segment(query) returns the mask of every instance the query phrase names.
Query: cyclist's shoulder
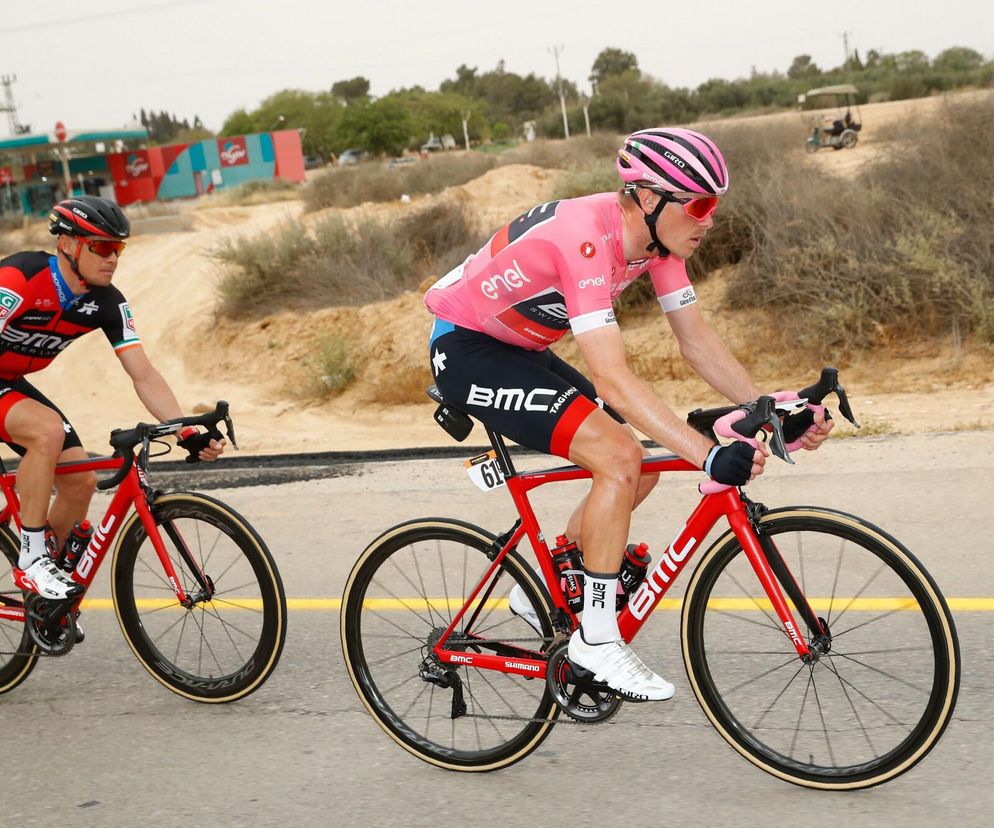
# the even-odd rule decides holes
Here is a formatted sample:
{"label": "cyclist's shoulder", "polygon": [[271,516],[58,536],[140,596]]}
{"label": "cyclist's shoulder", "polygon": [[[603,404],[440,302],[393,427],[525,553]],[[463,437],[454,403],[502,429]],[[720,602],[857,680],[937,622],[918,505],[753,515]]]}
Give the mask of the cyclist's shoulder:
{"label": "cyclist's shoulder", "polygon": [[49,270],[50,254],[43,251],[22,251],[0,259],[0,285],[8,285],[12,282],[18,283],[29,280],[40,274]]}

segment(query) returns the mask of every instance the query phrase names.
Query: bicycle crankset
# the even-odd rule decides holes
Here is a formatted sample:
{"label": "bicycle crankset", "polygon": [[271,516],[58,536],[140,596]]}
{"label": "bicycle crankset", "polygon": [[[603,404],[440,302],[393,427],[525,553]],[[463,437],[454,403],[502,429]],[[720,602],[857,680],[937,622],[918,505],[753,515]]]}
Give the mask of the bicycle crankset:
{"label": "bicycle crankset", "polygon": [[51,656],[61,656],[70,652],[77,640],[77,630],[76,623],[70,608],[73,601],[54,601],[35,595],[30,595],[25,602],[26,623],[29,635],[33,643],[45,654]]}
{"label": "bicycle crankset", "polygon": [[593,674],[581,668],[575,668],[567,658],[568,642],[563,642],[550,653],[546,677],[547,685],[556,702],[569,717],[579,722],[588,723],[599,723],[607,720],[616,714],[622,703],[621,697],[603,683],[594,681]]}

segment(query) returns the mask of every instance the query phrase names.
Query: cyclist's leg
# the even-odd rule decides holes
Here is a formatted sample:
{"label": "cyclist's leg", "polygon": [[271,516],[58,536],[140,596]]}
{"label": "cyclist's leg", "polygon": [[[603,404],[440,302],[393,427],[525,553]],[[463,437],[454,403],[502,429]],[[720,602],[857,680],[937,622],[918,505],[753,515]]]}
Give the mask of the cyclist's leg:
{"label": "cyclist's leg", "polygon": [[[48,515],[48,521],[56,535],[60,548],[74,522],[82,520],[86,517],[97,480],[95,472],[89,471],[68,475],[56,475],[54,483],[56,493]],[[86,460],[88,455],[81,445],[75,432],[66,435],[66,446],[59,456],[58,463]],[[71,440],[75,440],[75,445],[69,445]]]}
{"label": "cyclist's leg", "polygon": [[[622,417],[598,397],[592,382],[571,365],[557,356],[553,355],[551,369],[566,378],[583,394],[596,402],[614,420],[624,425],[632,439],[637,445],[642,456],[646,456],[650,453],[642,445],[633,429],[627,425]],[[588,497],[584,497],[574,511],[567,523],[566,536],[577,542],[582,550],[583,546],[581,535],[583,516]],[[640,476],[634,501],[633,510],[648,496],[658,481],[659,475],[655,473]]]}
{"label": "cyclist's leg", "polygon": [[[73,522],[84,518],[97,480],[94,472],[54,476],[55,463],[85,460],[87,456],[76,431],[56,405],[25,379],[10,382],[14,399],[7,410],[3,438],[22,458],[18,473],[18,491],[21,498],[23,524],[32,527],[44,524],[47,520],[56,535],[57,543],[60,547]],[[57,495],[49,511],[48,506],[53,482]],[[59,450],[53,463],[51,453],[53,443],[59,443]],[[33,476],[41,473],[44,482],[36,483]],[[39,432],[45,436],[40,445],[37,436]],[[0,399],[0,412],[7,395]]]}

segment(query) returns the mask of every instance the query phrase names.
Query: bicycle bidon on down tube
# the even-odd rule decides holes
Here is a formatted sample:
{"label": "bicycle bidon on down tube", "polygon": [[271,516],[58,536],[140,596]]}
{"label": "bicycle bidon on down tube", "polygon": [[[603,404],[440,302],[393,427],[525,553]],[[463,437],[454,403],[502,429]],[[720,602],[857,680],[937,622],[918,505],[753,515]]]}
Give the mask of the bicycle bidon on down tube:
{"label": "bicycle bidon on down tube", "polygon": [[[952,616],[935,582],[912,553],[888,533],[854,515],[808,505],[771,509],[750,499],[742,489],[707,481],[699,485],[701,501],[622,606],[617,621],[624,640],[631,641],[662,602],[680,604],[682,654],[690,686],[708,719],[730,746],[754,765],[786,781],[813,788],[850,791],[883,783],[910,769],[935,745],[952,717],[960,679],[959,648]],[[364,550],[350,574],[342,600],[342,646],[353,685],[374,720],[401,746],[422,760],[450,770],[487,771],[509,766],[535,751],[564,713],[573,722],[591,725],[612,719],[623,699],[567,660],[565,642],[579,623],[567,600],[528,493],[543,485],[590,478],[589,472],[575,466],[517,473],[501,435],[487,431],[493,450],[473,462],[470,474],[483,489],[507,488],[520,518],[500,535],[457,519],[429,518],[407,521],[385,531]],[[748,404],[691,413],[687,422],[713,438],[767,439],[774,454],[788,461],[801,442],[784,445],[780,415],[805,408],[824,411],[823,399],[835,393],[842,415],[856,424],[836,369],[826,368],[818,382],[796,393],[781,392]],[[439,404],[435,417],[456,439],[465,439],[474,423],[433,388],[429,392]],[[660,454],[643,460],[643,473],[701,471],[677,456]],[[693,557],[697,560],[681,603],[664,597]],[[508,595],[513,587],[529,604],[531,622],[509,608]],[[724,520],[729,528],[702,553],[696,552],[711,529]],[[527,564],[517,546],[527,538],[539,569]]]}
{"label": "bicycle bidon on down tube", "polygon": [[[97,484],[102,491],[117,488],[104,516],[76,564],[72,578],[88,591],[108,551],[112,548],[111,601],[126,641],[144,668],[167,689],[192,700],[215,704],[244,698],[263,684],[278,664],[286,634],[286,602],[282,580],[265,542],[244,518],[221,501],[194,492],[162,493],[151,487],[148,468],[151,445],[162,438],[188,426],[202,426],[211,438],[222,438],[218,425],[224,421],[228,439],[235,444],[227,403],[219,402],[213,412],[111,433],[114,455],[59,465],[56,474],[109,470],[115,474]],[[1,473],[0,486],[8,504],[0,514],[0,694],[12,690],[27,678],[41,656],[64,656],[77,644],[76,619],[87,592],[64,601],[48,600],[10,587],[10,568],[16,566],[19,544],[13,530],[21,529],[14,474]]]}

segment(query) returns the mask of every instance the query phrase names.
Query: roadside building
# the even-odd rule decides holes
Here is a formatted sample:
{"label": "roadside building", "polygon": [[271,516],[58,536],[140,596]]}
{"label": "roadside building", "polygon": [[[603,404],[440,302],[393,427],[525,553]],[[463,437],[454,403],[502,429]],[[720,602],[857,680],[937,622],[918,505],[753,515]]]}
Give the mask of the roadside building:
{"label": "roadside building", "polygon": [[44,215],[53,204],[71,193],[97,195],[115,200],[122,205],[186,198],[230,188],[250,181],[280,179],[299,183],[305,180],[300,134],[294,130],[214,138],[188,143],[148,147],[148,135],[144,128],[68,132],[59,124],[53,133],[26,134],[0,140],[0,216]]}

